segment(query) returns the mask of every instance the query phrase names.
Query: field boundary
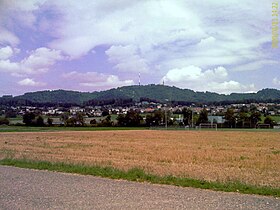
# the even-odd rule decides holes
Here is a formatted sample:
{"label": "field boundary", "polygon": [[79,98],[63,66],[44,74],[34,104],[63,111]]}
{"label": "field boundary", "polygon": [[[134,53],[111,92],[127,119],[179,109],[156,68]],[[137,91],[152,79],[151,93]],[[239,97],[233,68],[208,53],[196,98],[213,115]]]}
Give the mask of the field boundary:
{"label": "field boundary", "polygon": [[191,187],[203,189],[208,189],[216,191],[233,192],[237,192],[245,194],[253,194],[269,196],[280,197],[280,188],[262,187],[255,186],[249,185],[239,182],[231,182],[227,183],[213,182],[189,178],[183,178],[172,176],[160,176],[149,174],[138,168],[134,168],[126,171],[111,167],[103,167],[95,165],[94,166],[90,166],[73,164],[69,164],[61,162],[54,163],[45,161],[35,161],[24,159],[15,159],[7,158],[0,160],[0,165],[12,166],[22,168],[23,168],[54,171],[59,172],[72,173],[86,175],[90,175],[114,179],[121,179],[130,181],[145,182],[155,184],[159,184],[172,185],[184,187]]}
{"label": "field boundary", "polygon": [[0,126],[0,133],[3,132],[46,132],[71,131],[104,131],[123,130],[146,130],[149,128],[147,127],[46,127],[26,126]]}
{"label": "field boundary", "polygon": [[[217,132],[212,128],[206,128],[202,129],[194,128],[179,127],[171,126],[167,128],[163,127],[164,126],[146,127],[50,127],[22,126],[0,126],[0,133],[5,132],[43,132],[74,131],[104,131],[125,130],[156,130],[187,131],[197,131],[201,132],[208,131],[213,131]],[[271,129],[273,128],[267,129],[245,128],[218,128],[217,131],[219,132],[223,131],[254,132],[280,132],[280,129]]]}

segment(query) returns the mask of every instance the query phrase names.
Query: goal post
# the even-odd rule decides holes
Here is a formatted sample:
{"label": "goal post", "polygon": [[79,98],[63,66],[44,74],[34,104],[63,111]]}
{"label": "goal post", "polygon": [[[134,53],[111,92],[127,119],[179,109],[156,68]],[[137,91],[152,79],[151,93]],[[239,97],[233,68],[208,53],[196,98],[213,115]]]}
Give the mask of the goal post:
{"label": "goal post", "polygon": [[204,129],[215,129],[217,132],[217,124],[215,123],[210,124],[212,123],[200,123],[199,126],[199,130]]}
{"label": "goal post", "polygon": [[270,124],[266,124],[260,123],[262,124],[257,124],[256,127],[258,129],[269,129],[271,127]]}

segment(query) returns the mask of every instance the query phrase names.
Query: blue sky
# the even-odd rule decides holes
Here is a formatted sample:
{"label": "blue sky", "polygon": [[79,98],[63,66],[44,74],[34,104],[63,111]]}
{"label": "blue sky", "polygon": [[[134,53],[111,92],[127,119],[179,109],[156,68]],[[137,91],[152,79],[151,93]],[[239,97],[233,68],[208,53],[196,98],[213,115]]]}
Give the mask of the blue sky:
{"label": "blue sky", "polygon": [[271,48],[271,41],[272,1],[268,0],[230,0],[140,0],[74,0],[0,0],[0,95],[7,94],[19,95],[25,92],[41,90],[67,89],[92,92],[121,86],[138,84],[138,74],[141,73],[141,84],[162,83],[169,85],[201,91],[211,91],[220,93],[243,92],[254,92],[264,88],[275,88],[280,89],[280,48]]}

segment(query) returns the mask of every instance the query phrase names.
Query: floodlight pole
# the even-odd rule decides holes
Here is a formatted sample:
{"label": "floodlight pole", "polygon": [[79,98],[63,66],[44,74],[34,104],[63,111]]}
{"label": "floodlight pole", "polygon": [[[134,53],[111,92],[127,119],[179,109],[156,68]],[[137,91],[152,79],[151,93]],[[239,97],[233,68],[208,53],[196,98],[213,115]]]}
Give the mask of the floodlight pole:
{"label": "floodlight pole", "polygon": [[[167,124],[167,105],[166,103],[165,110],[165,126],[166,130],[168,125]],[[164,100],[168,101],[168,99],[166,99]]]}
{"label": "floodlight pole", "polygon": [[193,109],[191,109],[192,113],[192,129],[193,127]]}
{"label": "floodlight pole", "polygon": [[167,107],[165,107],[165,127],[167,130]]}

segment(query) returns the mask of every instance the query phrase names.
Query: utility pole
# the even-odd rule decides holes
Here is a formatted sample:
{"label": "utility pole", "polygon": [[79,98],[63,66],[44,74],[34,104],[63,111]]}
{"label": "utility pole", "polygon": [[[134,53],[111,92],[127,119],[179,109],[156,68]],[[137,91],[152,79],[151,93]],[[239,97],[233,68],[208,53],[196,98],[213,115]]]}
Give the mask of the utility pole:
{"label": "utility pole", "polygon": [[167,107],[165,107],[165,127],[167,130]]}
{"label": "utility pole", "polygon": [[191,109],[192,113],[192,129],[193,127],[193,109]]}
{"label": "utility pole", "polygon": [[[168,125],[167,124],[167,104],[166,102],[165,111],[165,126],[166,130]],[[167,101],[168,101],[168,99],[164,99]]]}

